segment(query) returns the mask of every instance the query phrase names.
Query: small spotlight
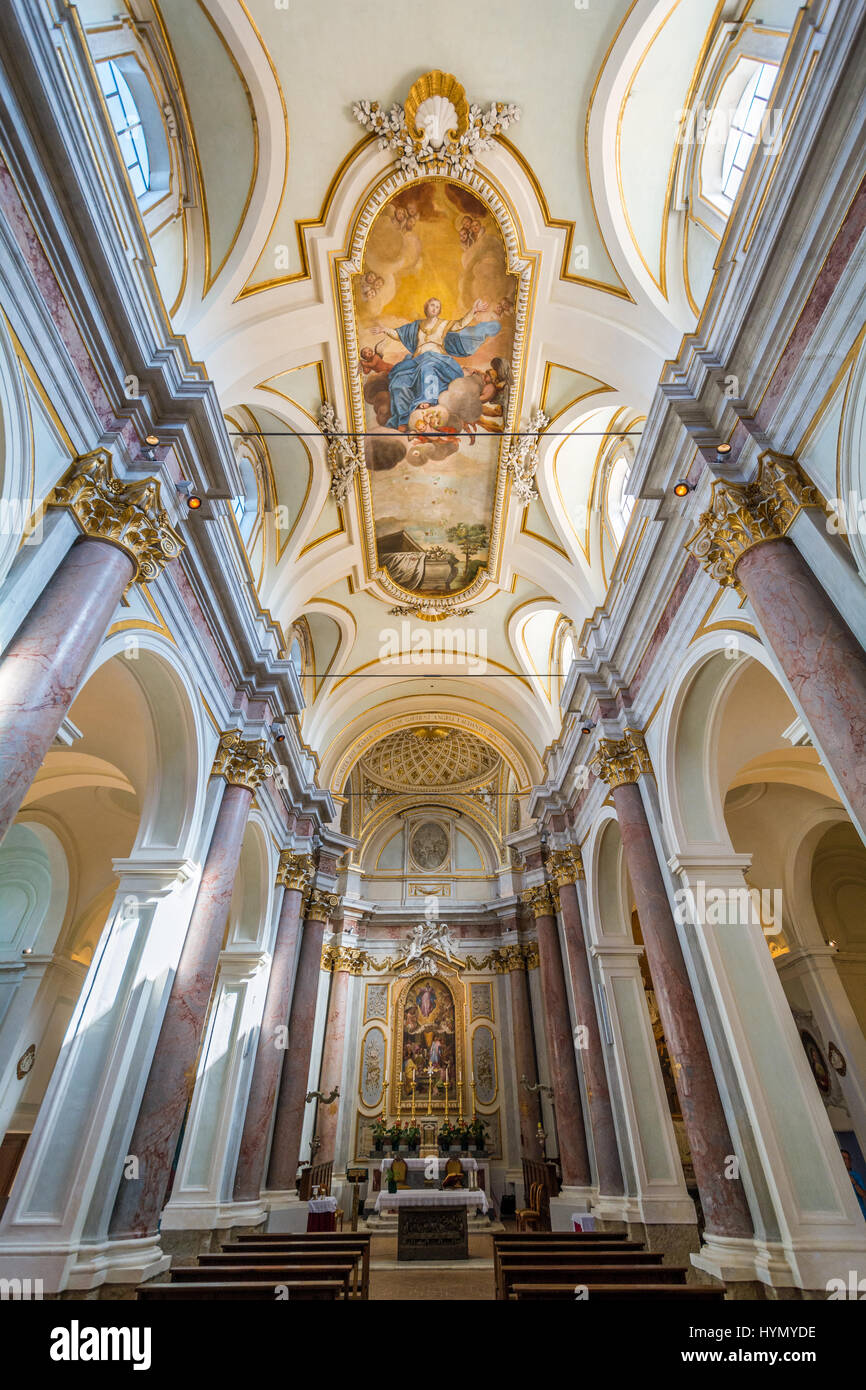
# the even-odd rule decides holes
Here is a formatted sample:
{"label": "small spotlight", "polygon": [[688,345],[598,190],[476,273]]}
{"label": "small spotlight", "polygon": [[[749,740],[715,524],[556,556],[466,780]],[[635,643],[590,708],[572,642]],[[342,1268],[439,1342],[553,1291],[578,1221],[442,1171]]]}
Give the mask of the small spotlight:
{"label": "small spotlight", "polygon": [[25,948],[21,951],[21,955],[25,957],[29,956],[33,954],[32,948]]}
{"label": "small spotlight", "polygon": [[675,496],[680,497],[685,497],[692,491],[694,486],[684,479],[680,479],[674,484],[673,491]]}
{"label": "small spotlight", "polygon": [[151,447],[155,446],[159,444],[159,437],[153,434],[147,434],[145,441]]}
{"label": "small spotlight", "polygon": [[731,447],[730,443],[722,443],[717,446],[716,451],[717,457],[723,458],[731,453]]}
{"label": "small spotlight", "polygon": [[587,718],[585,718],[582,723],[581,728],[583,733],[590,733],[596,726],[595,722]]}
{"label": "small spotlight", "polygon": [[284,722],[276,722],[271,725],[271,733],[275,744],[280,744],[286,741],[286,732]]}
{"label": "small spotlight", "polygon": [[193,492],[193,486],[191,482],[187,480],[178,480],[175,485],[177,492],[185,496],[189,510],[196,510],[200,508],[202,504],[202,498]]}

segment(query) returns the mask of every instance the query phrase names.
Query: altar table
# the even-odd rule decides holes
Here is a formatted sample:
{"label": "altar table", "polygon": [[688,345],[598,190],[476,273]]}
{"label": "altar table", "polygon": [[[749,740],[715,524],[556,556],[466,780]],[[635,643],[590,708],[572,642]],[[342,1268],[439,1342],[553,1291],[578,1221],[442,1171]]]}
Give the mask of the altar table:
{"label": "altar table", "polygon": [[332,1196],[309,1199],[307,1206],[308,1211],[307,1226],[307,1232],[320,1231],[335,1231],[337,1203],[336,1198]]}
{"label": "altar table", "polygon": [[[416,1171],[427,1171],[428,1158],[402,1156],[410,1173]],[[477,1160],[471,1156],[465,1156],[460,1159],[464,1172],[474,1172],[478,1170]],[[383,1159],[380,1166],[381,1173],[385,1175],[395,1159],[391,1156]],[[439,1175],[444,1174],[449,1158],[437,1157]]]}
{"label": "altar table", "polygon": [[434,1189],[402,1189],[394,1193],[380,1192],[376,1200],[375,1209],[377,1213],[386,1210],[397,1210],[412,1208],[463,1209],[476,1209],[483,1214],[489,1209],[486,1195],[482,1189],[467,1190],[463,1189],[440,1190]]}

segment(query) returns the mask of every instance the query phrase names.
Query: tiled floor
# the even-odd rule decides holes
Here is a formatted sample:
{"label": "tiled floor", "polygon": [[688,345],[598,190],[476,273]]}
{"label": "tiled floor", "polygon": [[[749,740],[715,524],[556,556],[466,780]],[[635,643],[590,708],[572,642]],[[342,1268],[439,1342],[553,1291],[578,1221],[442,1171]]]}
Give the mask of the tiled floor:
{"label": "tiled floor", "polygon": [[397,1262],[396,1239],[384,1237],[373,1239],[371,1251],[370,1298],[374,1300],[421,1301],[493,1300],[494,1296],[492,1245],[491,1236],[470,1236],[468,1261],[451,1262]]}

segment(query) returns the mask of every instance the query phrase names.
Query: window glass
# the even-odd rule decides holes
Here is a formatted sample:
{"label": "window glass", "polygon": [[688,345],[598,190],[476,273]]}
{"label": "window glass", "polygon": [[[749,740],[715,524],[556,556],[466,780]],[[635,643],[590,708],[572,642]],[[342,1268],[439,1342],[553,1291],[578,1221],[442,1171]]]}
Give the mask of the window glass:
{"label": "window glass", "polygon": [[150,189],[150,163],[146,140],[139,111],[127,81],[119,67],[112,59],[97,65],[103,92],[120,148],[136,197],[140,198]]}
{"label": "window glass", "polygon": [[759,134],[777,72],[777,65],[763,62],[758,66],[747,84],[734,113],[722,157],[721,192],[729,207],[733,204],[751,154]]}

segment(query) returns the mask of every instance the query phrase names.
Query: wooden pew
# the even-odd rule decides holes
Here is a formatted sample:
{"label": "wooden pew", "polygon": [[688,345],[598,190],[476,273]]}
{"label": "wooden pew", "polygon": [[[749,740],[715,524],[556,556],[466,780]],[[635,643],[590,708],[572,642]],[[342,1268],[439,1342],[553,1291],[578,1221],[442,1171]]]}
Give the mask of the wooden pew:
{"label": "wooden pew", "polygon": [[341,1283],[343,1298],[348,1299],[356,1267],[351,1257],[343,1259],[336,1258],[324,1265],[310,1265],[291,1262],[287,1260],[263,1266],[238,1263],[214,1266],[178,1266],[170,1269],[171,1281],[181,1283],[262,1283],[266,1281],[272,1286],[301,1281],[306,1282],[337,1281]]}
{"label": "wooden pew", "polygon": [[639,1242],[622,1242],[610,1244],[582,1243],[578,1246],[569,1241],[552,1243],[545,1242],[494,1243],[494,1275],[498,1298],[502,1297],[501,1286],[501,1269],[503,1260],[539,1263],[549,1262],[553,1266],[561,1262],[575,1261],[605,1265],[620,1262],[661,1266],[663,1259],[662,1253],[646,1251]]}
{"label": "wooden pew", "polygon": [[280,1242],[268,1242],[261,1245],[250,1243],[241,1244],[232,1243],[223,1245],[219,1253],[199,1256],[199,1264],[218,1262],[223,1256],[233,1261],[262,1263],[292,1261],[296,1255],[304,1262],[327,1262],[335,1255],[352,1255],[358,1267],[359,1277],[355,1282],[355,1293],[363,1299],[369,1298],[370,1237],[359,1240],[352,1236],[336,1240],[328,1239],[326,1243],[322,1243],[322,1234],[332,1237],[335,1233],[314,1233],[309,1239],[304,1237],[288,1237]]}
{"label": "wooden pew", "polygon": [[609,1265],[602,1267],[596,1265],[567,1262],[554,1267],[548,1264],[535,1265],[524,1263],[502,1269],[502,1298],[512,1298],[514,1286],[535,1284],[569,1283],[574,1294],[575,1286],[588,1286],[597,1284],[616,1285],[683,1285],[688,1271],[685,1266],[635,1265]]}
{"label": "wooden pew", "polygon": [[150,1283],[138,1287],[137,1298],[144,1301],[231,1300],[285,1301],[290,1302],[305,1301],[338,1300],[343,1293],[344,1285],[340,1280],[323,1279],[290,1281],[280,1284],[280,1288],[286,1291],[288,1298],[277,1299],[274,1282],[248,1283],[240,1282],[234,1283],[206,1282]]}
{"label": "wooden pew", "polygon": [[513,1296],[519,1301],[530,1300],[552,1300],[591,1304],[595,1301],[629,1300],[636,1301],[682,1300],[721,1301],[725,1296],[725,1289],[714,1286],[665,1284],[618,1285],[597,1283],[585,1285],[585,1298],[576,1298],[574,1285],[561,1283],[543,1284],[517,1284],[512,1287]]}
{"label": "wooden pew", "polygon": [[493,1237],[493,1243],[503,1244],[507,1241],[540,1240],[627,1240],[629,1234],[624,1230],[508,1230]]}
{"label": "wooden pew", "polygon": [[283,1248],[329,1248],[334,1245],[344,1248],[360,1249],[363,1257],[364,1287],[369,1290],[369,1267],[371,1235],[367,1233],[322,1232],[296,1233],[261,1232],[257,1234],[239,1235],[233,1243],[223,1245],[222,1249],[234,1249],[236,1244],[253,1249],[264,1249],[276,1246]]}

